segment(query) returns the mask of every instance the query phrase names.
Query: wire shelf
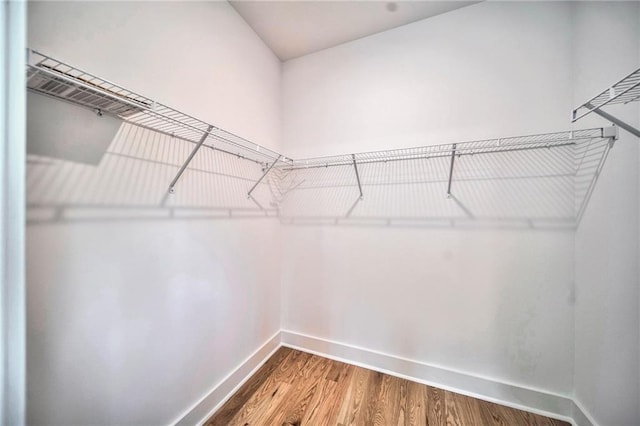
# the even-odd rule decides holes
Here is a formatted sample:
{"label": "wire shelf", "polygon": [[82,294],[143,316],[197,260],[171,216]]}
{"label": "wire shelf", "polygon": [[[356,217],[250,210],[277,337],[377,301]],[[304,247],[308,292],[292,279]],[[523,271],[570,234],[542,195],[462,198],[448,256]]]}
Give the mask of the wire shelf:
{"label": "wire shelf", "polygon": [[265,167],[275,162],[281,156],[276,152],[251,142],[241,137],[174,109],[106,80],[34,50],[28,50],[27,75],[27,87],[30,91],[62,100],[91,109],[98,114],[109,114],[117,117],[126,122],[196,144],[206,135],[204,145],[221,152],[252,161]]}
{"label": "wire shelf", "polygon": [[449,221],[475,223],[492,219],[501,223],[518,221],[530,226],[557,224],[571,228],[580,221],[612,143],[618,133],[610,127],[457,143],[295,160],[288,164],[275,167],[281,175],[271,177],[279,191],[273,196],[279,203],[281,220],[285,223],[349,224],[376,223],[384,225]]}
{"label": "wire shelf", "polygon": [[546,148],[555,148],[574,144],[578,142],[603,137],[603,128],[588,129],[514,137],[490,139],[477,141],[388,150],[342,155],[311,158],[291,161],[279,167],[283,170],[292,170],[338,166],[353,166],[354,159],[358,165],[372,163],[428,159],[433,158],[445,157],[449,158],[455,149],[455,155],[459,156],[528,150]]}
{"label": "wire shelf", "polygon": [[[32,197],[30,205],[64,210],[70,206],[131,208],[214,209],[229,212],[251,212],[269,216],[278,215],[284,222],[301,220],[342,221],[398,221],[403,222],[493,219],[502,220],[538,220],[576,224],[582,216],[617,132],[610,127],[339,155],[294,160],[118,85],[30,49],[27,70],[27,86],[30,91],[87,108],[97,113],[113,116],[125,121],[104,162],[95,170],[66,162],[43,166],[44,158],[33,158],[31,180],[38,183],[42,197]],[[640,74],[638,70],[586,104],[598,107],[611,103],[628,103],[640,98]],[[91,198],[96,192],[70,181],[41,179],[37,177],[58,172],[60,176],[87,174],[94,180],[84,180],[105,190],[102,199]],[[105,185],[122,175],[121,170],[137,169],[135,184]],[[183,175],[184,191],[174,194],[173,187]],[[174,175],[167,194],[162,183]],[[145,188],[150,188],[149,194],[140,197]]]}
{"label": "wire shelf", "polygon": [[572,121],[574,122],[590,113],[600,109],[606,105],[621,104],[626,104],[640,100],[640,68],[633,72],[616,83],[573,110]]}

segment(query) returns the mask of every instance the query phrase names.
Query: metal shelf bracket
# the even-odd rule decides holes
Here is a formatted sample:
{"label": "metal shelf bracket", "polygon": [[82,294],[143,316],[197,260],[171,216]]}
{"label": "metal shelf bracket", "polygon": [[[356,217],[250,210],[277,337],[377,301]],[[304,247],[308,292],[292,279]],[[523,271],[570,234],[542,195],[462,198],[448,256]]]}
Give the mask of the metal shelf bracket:
{"label": "metal shelf bracket", "polygon": [[[625,122],[605,112],[598,108],[595,108],[591,111],[599,115],[614,124],[634,135],[640,138],[640,130]],[[591,108],[593,106],[587,102],[586,106]],[[617,134],[616,137],[617,140]]]}
{"label": "metal shelf bracket", "polygon": [[360,179],[356,161],[355,154],[352,154],[353,165],[354,167],[356,178],[360,195],[359,200],[362,200],[363,198],[363,193]]}
{"label": "metal shelf bracket", "polygon": [[454,143],[452,146],[451,155],[450,168],[448,180],[447,197],[448,198],[452,197],[451,196],[452,179],[454,166],[456,151],[457,144]]}
{"label": "metal shelf bracket", "polygon": [[279,155],[276,160],[272,162],[272,163],[266,170],[263,174],[254,184],[248,192],[247,197],[249,198],[253,198],[251,195],[252,193],[257,187],[264,178],[268,175],[271,170],[280,159],[283,156]]}
{"label": "metal shelf bracket", "polygon": [[618,139],[619,135],[618,127],[614,125],[612,126],[602,128],[602,138],[608,138],[609,140],[609,144],[610,148],[612,148],[616,140]]}
{"label": "metal shelf bracket", "polygon": [[210,133],[213,128],[210,124],[208,128],[192,151],[187,159],[181,167],[169,186],[168,192],[172,195],[175,191],[174,188],[180,178],[205,141],[208,137]]}

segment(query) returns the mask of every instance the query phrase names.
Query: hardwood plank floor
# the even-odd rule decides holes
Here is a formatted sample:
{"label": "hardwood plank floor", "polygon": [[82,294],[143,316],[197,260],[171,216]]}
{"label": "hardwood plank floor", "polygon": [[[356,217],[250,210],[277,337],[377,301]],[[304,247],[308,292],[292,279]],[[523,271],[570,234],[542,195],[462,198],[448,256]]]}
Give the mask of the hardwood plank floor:
{"label": "hardwood plank floor", "polygon": [[280,348],[204,425],[209,426],[307,426],[329,425],[334,426],[364,425],[387,426],[478,426],[489,425],[512,426],[569,426],[565,422],[506,407],[377,372],[287,348]]}

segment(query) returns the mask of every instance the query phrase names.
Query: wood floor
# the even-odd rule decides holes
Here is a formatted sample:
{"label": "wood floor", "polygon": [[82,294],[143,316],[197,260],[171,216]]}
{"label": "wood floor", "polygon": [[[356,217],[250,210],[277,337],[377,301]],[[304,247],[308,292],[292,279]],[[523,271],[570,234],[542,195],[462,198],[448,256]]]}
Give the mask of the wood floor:
{"label": "wood floor", "polygon": [[564,422],[483,401],[358,367],[287,348],[280,348],[204,425],[238,425],[242,426],[273,425],[279,426],[322,425],[342,426],[353,425],[436,425],[468,425],[472,426],[493,425],[518,426],[532,425],[549,426],[570,425]]}

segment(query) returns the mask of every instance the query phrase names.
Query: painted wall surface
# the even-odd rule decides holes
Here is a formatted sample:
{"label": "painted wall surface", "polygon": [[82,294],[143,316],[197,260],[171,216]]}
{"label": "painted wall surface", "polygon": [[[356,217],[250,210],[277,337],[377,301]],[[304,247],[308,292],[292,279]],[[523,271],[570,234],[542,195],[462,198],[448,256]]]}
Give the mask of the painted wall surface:
{"label": "painted wall surface", "polygon": [[[427,227],[285,226],[283,232],[283,328],[412,359],[463,372],[555,393],[570,394],[573,386],[573,232],[532,229],[507,229],[499,224],[481,229],[452,227],[444,223],[440,229]],[[567,3],[528,3],[485,2],[287,62],[283,65],[283,151],[295,157],[356,152],[387,148],[447,143],[570,129],[569,116],[572,107],[570,9]]]}
{"label": "painted wall surface", "polygon": [[[32,145],[28,159],[27,192],[28,208],[27,246],[28,316],[28,424],[166,424],[176,420],[279,329],[279,234],[279,226],[276,220],[235,216],[247,210],[246,190],[252,182],[239,180],[247,161],[218,157],[210,150],[197,154],[193,168],[202,168],[204,164],[225,166],[212,174],[188,171],[165,208],[159,204],[173,175],[193,145],[124,125],[110,141],[86,140],[95,162],[66,157],[62,148],[54,159]],[[29,46],[277,150],[280,137],[280,62],[226,2],[198,3],[42,3],[29,3]],[[77,125],[100,119],[83,110],[68,113]],[[70,121],[48,119],[43,113],[42,127],[64,128]],[[257,165],[250,172],[258,176],[262,173]]]}
{"label": "painted wall surface", "polygon": [[570,18],[567,5],[531,4],[511,5],[498,2],[494,4],[478,4],[286,62],[283,67],[283,116],[285,120],[283,139],[287,155],[295,158],[373,150],[427,145],[567,130],[570,104],[570,44],[566,26]]}
{"label": "painted wall surface", "polygon": [[[638,139],[621,129],[619,138],[610,154],[583,220],[576,233],[575,398],[598,424],[616,426],[640,424],[640,343],[637,332],[640,328],[638,250]],[[623,3],[607,2],[585,3],[579,2],[572,5],[574,19],[573,50],[574,72],[574,99],[576,104],[582,103],[640,66],[640,5],[636,2]],[[638,104],[606,107],[606,111],[637,127],[640,123]],[[579,126],[604,124],[605,120],[592,114],[577,122]],[[594,24],[601,28],[596,35],[593,31]]]}

